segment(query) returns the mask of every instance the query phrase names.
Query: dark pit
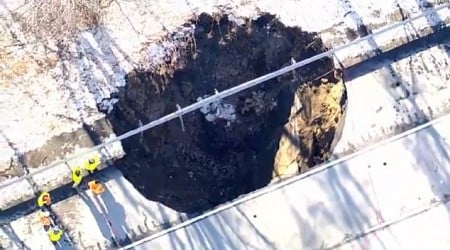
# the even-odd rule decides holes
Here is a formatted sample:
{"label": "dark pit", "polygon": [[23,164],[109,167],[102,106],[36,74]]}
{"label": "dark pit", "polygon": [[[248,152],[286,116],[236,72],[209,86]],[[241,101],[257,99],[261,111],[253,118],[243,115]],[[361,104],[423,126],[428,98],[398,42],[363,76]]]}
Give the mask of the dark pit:
{"label": "dark pit", "polygon": [[[342,84],[339,73],[335,71],[332,60],[326,58],[295,71],[225,99],[222,103],[234,105],[235,111],[235,121],[219,120],[208,122],[199,110],[183,116],[185,133],[178,118],[122,142],[127,156],[117,162],[125,176],[145,197],[184,212],[200,212],[266,185],[273,179],[275,160],[286,125],[293,118],[291,111],[295,95],[310,93],[309,103],[303,112],[304,122],[294,136],[302,145],[298,156],[293,156],[301,173],[327,159],[336,128],[327,129],[321,136],[309,128],[327,126],[327,119],[317,122],[317,116],[327,115],[319,106],[314,110],[317,100],[313,96],[322,95],[325,99],[336,84]],[[286,27],[272,15],[265,14],[255,20],[246,20],[243,26],[230,21],[227,15],[214,15],[202,14],[192,21],[196,26],[194,37],[179,55],[176,63],[169,57],[164,66],[153,72],[136,70],[127,74],[127,86],[118,93],[120,100],[108,117],[112,123],[116,134],[121,134],[176,110],[177,104],[183,107],[196,102],[198,97],[214,94],[215,89],[221,91],[278,69],[291,63],[292,58],[297,61],[313,56],[326,50],[317,34],[305,32],[299,28]],[[336,122],[341,121],[340,117],[329,117]],[[336,113],[343,114],[341,109]]]}

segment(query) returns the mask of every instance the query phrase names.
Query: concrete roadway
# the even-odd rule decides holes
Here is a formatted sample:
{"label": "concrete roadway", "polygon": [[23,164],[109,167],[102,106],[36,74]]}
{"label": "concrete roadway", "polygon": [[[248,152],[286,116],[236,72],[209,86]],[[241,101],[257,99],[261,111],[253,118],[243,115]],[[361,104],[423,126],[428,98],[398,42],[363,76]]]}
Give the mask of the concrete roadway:
{"label": "concrete roadway", "polygon": [[[114,246],[113,237],[122,246],[145,236],[162,230],[187,219],[187,215],[175,211],[159,203],[147,200],[125,179],[120,171],[114,165],[92,176],[105,182],[106,191],[100,197],[96,197],[88,190],[77,193],[68,185],[59,188],[51,192],[54,201],[53,210],[67,230],[68,235],[72,239],[72,243],[67,242],[67,236],[56,249],[109,249]],[[34,199],[0,213],[0,249],[16,250],[21,249],[39,249],[46,250],[55,249],[48,239],[47,235],[39,221]],[[83,186],[86,190],[86,181]]]}
{"label": "concrete roadway", "polygon": [[147,239],[135,243],[123,249],[298,249],[447,249],[450,243],[450,206],[447,202],[450,196],[450,130],[450,115],[420,127],[415,133],[402,134],[385,143],[335,162],[326,164],[312,171],[279,184],[267,187],[231,204],[227,204],[201,217],[184,223],[170,230],[156,234]]}

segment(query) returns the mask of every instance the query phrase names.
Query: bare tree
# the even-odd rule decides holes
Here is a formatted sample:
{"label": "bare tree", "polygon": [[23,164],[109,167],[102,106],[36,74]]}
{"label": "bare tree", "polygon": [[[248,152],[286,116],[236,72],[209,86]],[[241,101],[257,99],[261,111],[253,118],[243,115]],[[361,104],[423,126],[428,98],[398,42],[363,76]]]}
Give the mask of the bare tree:
{"label": "bare tree", "polygon": [[85,29],[98,25],[100,21],[102,7],[104,4],[105,0],[30,0],[26,6],[24,11],[18,16],[23,28],[26,32],[30,32],[41,38],[51,38],[59,40],[61,39],[70,37],[79,31]]}

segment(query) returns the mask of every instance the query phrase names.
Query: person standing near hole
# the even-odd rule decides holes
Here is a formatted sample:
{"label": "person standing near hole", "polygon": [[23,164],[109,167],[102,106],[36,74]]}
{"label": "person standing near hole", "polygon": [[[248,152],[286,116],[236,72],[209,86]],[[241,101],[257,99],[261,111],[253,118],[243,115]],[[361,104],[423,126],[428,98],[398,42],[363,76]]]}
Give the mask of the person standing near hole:
{"label": "person standing near hole", "polygon": [[84,164],[84,168],[91,174],[98,170],[98,166],[100,165],[100,159],[99,155],[96,154],[88,159]]}
{"label": "person standing near hole", "polygon": [[50,208],[51,204],[51,198],[49,193],[47,192],[41,192],[37,199],[37,204],[39,208]]}
{"label": "person standing near hole", "polygon": [[45,231],[48,231],[50,228],[52,224],[52,221],[50,213],[47,209],[43,208],[39,213],[39,220],[40,222],[43,226]]}
{"label": "person standing near hole", "polygon": [[51,242],[55,245],[59,244],[58,243],[61,239],[63,235],[63,230],[56,225],[55,226],[51,228],[48,232],[48,235]]}
{"label": "person standing near hole", "polygon": [[88,185],[89,189],[96,195],[100,195],[105,191],[105,187],[104,186],[100,181],[96,180],[93,180],[88,183]]}
{"label": "person standing near hole", "polygon": [[83,177],[82,170],[82,168],[78,166],[72,170],[72,178],[73,182],[74,182],[72,187],[75,188],[79,186],[82,181]]}

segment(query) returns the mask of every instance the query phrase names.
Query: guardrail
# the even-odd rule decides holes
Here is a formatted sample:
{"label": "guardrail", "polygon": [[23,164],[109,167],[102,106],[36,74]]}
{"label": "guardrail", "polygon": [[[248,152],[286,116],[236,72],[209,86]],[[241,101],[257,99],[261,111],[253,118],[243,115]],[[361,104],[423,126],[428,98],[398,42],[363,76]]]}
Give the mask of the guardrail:
{"label": "guardrail", "polygon": [[31,172],[28,174],[0,183],[0,188],[2,188],[14,184],[57,166],[76,159],[82,156],[93,152],[109,145],[115,142],[123,140],[170,121],[181,117],[186,114],[199,109],[204,106],[260,84],[267,81],[275,78],[286,73],[311,63],[327,57],[331,57],[337,52],[357,44],[374,38],[374,37],[416,20],[434,13],[443,9],[450,8],[450,3],[449,3],[430,10],[424,11],[419,15],[396,23],[388,27],[383,28],[378,31],[361,38],[356,39],[349,43],[311,57],[262,76],[223,91],[194,103],[146,124],[140,127],[131,130],[117,137],[98,145],[78,154]]}

